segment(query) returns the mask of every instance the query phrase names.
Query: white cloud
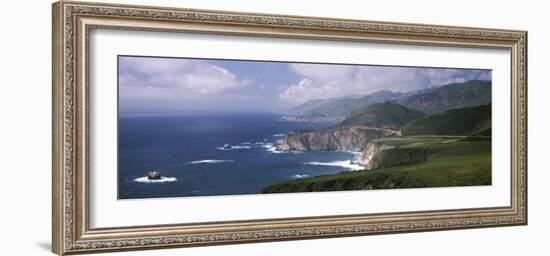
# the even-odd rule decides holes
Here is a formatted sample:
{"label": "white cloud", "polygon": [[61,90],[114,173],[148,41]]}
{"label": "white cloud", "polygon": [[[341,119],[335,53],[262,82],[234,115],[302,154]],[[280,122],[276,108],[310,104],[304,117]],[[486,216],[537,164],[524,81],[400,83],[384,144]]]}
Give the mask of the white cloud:
{"label": "white cloud", "polygon": [[120,57],[119,64],[121,70],[128,71],[138,72],[148,74],[169,74],[188,69],[195,61],[186,59],[166,58],[160,58],[138,57]]}
{"label": "white cloud", "polygon": [[159,99],[168,97],[170,93],[165,88],[155,87],[148,85],[146,81],[142,79],[137,78],[134,74],[128,73],[119,75],[119,98],[134,98],[138,99],[141,98],[146,98]]}
{"label": "white cloud", "polygon": [[181,59],[157,58],[121,57],[119,64],[119,74],[120,96],[123,98],[146,98],[150,99],[154,98],[158,99],[167,98],[180,98],[188,96],[193,96],[218,93],[227,90],[237,88],[251,84],[252,81],[245,79],[239,79],[236,75],[221,67],[204,61]]}
{"label": "white cloud", "polygon": [[486,71],[479,71],[455,69],[423,68],[394,67],[380,66],[353,66],[318,64],[291,64],[289,69],[293,72],[303,77],[299,83],[290,85],[280,92],[279,97],[282,100],[295,103],[301,103],[311,99],[321,99],[348,96],[364,95],[379,90],[388,90],[405,92],[427,87],[443,85],[451,83],[462,82],[473,79],[481,79],[486,80],[490,79],[490,72]]}
{"label": "white cloud", "polygon": [[332,85],[330,83],[323,86],[317,86],[311,79],[305,78],[298,83],[290,86],[279,94],[279,98],[283,100],[296,101],[296,97],[300,100],[304,99],[305,96],[308,99],[320,99],[325,98],[329,95],[338,95],[339,91],[338,86]]}
{"label": "white cloud", "polygon": [[289,64],[291,71],[304,76],[311,79],[322,80],[324,81],[329,80],[336,79],[350,75],[355,69],[353,66],[339,65],[334,65],[312,64]]}

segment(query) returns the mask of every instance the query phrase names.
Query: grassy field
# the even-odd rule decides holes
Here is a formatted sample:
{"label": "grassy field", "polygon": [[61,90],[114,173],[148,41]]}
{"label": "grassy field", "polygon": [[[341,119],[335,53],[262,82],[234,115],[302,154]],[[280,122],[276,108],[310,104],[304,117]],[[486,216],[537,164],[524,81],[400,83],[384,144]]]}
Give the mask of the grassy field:
{"label": "grassy field", "polygon": [[[342,172],[337,174],[320,176],[289,181],[271,185],[263,189],[262,193],[276,193],[322,191],[362,190],[375,189],[409,188],[428,187],[468,186],[477,185],[491,185],[491,139],[464,137],[401,137],[399,138],[390,138],[378,139],[377,142],[390,145],[397,149],[395,152],[401,153],[405,150],[420,150],[427,153],[424,161],[417,161],[413,163],[397,163],[397,166],[386,167],[367,171]],[[385,156],[392,160],[392,157]]]}

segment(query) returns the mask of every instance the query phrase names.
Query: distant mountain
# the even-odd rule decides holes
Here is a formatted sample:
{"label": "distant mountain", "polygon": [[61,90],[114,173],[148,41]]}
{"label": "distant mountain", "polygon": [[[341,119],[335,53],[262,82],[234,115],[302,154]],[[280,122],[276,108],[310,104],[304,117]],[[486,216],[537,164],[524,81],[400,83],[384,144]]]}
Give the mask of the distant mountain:
{"label": "distant mountain", "polygon": [[370,104],[388,101],[395,100],[401,96],[401,93],[388,91],[378,91],[362,97],[348,97],[332,99],[318,100],[311,100],[291,110],[288,114],[298,115],[304,117],[313,117],[338,118],[342,119],[351,114],[353,111]]}
{"label": "distant mountain", "polygon": [[419,111],[394,103],[387,102],[383,103],[376,103],[362,107],[356,110],[347,118],[337,126],[350,126],[359,125],[386,129],[397,130],[401,129],[405,125],[415,119],[421,118],[425,115]]}
{"label": "distant mountain", "polygon": [[413,121],[405,126],[402,131],[403,135],[476,135],[491,136],[491,104],[448,110],[442,113],[433,114]]}
{"label": "distant mountain", "polygon": [[482,105],[491,103],[491,81],[473,80],[462,83],[456,83],[422,89],[406,93],[394,92],[385,90],[372,93],[366,96],[311,100],[287,112],[288,116],[284,120],[295,121],[328,121],[339,122],[350,116],[355,111],[366,106],[377,103],[392,102],[417,110],[426,114],[431,114],[445,111],[451,109]]}
{"label": "distant mountain", "polygon": [[310,100],[286,112],[288,113],[285,114],[298,115],[302,115],[307,112],[320,106],[326,103],[328,103],[332,101],[339,100],[337,99],[332,98],[330,99],[318,99]]}
{"label": "distant mountain", "polygon": [[445,111],[451,109],[482,105],[491,103],[491,81],[472,80],[462,83],[455,83],[446,85],[439,87],[420,90],[408,93],[401,96],[396,102],[397,103],[417,110],[427,114],[431,114]]}

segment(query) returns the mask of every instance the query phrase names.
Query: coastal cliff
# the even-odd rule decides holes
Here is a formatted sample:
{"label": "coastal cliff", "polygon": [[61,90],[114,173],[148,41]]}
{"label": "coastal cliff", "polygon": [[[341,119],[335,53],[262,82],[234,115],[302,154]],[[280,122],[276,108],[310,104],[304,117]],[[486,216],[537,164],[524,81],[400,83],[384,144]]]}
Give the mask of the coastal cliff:
{"label": "coastal cliff", "polygon": [[461,137],[447,137],[397,137],[376,139],[369,144],[363,155],[362,161],[368,161],[366,170],[361,170],[289,180],[269,185],[263,189],[261,193],[278,193],[324,191],[360,190],[406,188],[464,186],[491,185],[491,140],[486,138],[479,138],[475,140],[466,139]]}
{"label": "coastal cliff", "polygon": [[366,167],[364,168],[368,170],[374,169],[374,167],[371,160],[378,154],[384,150],[389,149],[394,147],[392,146],[374,141],[368,143],[359,160],[359,164]]}
{"label": "coastal cliff", "polygon": [[344,151],[364,151],[368,143],[374,139],[393,136],[400,136],[400,132],[392,130],[376,128],[364,126],[349,126],[331,129],[327,129],[312,131],[298,131],[289,133],[286,137],[278,141],[276,147],[276,151],[308,151],[312,150],[323,151],[335,151],[339,150]]}

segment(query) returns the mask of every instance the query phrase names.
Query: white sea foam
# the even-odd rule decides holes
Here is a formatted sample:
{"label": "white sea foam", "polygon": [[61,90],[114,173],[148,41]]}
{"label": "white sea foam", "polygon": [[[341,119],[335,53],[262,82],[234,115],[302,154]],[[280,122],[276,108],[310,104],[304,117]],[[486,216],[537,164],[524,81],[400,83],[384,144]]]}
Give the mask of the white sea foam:
{"label": "white sea foam", "polygon": [[306,178],[310,176],[311,175],[303,174],[295,174],[297,175],[293,175],[292,177],[298,179]]}
{"label": "white sea foam", "polygon": [[[263,145],[267,143],[265,143],[260,141],[258,142],[253,142],[255,143],[247,142],[243,142],[239,144],[243,145]],[[239,147],[238,145],[237,147]]]}
{"label": "white sea foam", "polygon": [[231,148],[217,147],[216,148],[216,149],[221,150],[234,150],[245,149],[249,149],[252,147],[250,146],[232,146]]}
{"label": "white sea foam", "polygon": [[274,144],[270,143],[267,143],[261,146],[266,149],[269,152],[278,154],[281,153],[287,153],[298,154],[305,153],[302,151],[278,151],[276,146]]}
{"label": "white sea foam", "polygon": [[354,155],[357,161],[362,155],[362,152],[358,151],[342,151],[345,152],[350,153]]}
{"label": "white sea foam", "polygon": [[365,168],[364,167],[359,165],[359,164],[350,163],[349,161],[345,160],[344,161],[340,161],[324,162],[316,162],[318,161],[311,162],[307,162],[303,164],[312,165],[332,166],[334,166],[341,167],[349,169],[354,171],[358,170],[362,170]]}
{"label": "white sea foam", "polygon": [[232,149],[249,149],[252,147],[248,146],[232,146]]}
{"label": "white sea foam", "polygon": [[267,143],[261,146],[266,149],[268,152],[275,153],[282,153],[284,152],[278,151],[276,150],[276,146],[273,146],[275,145],[271,143]]}
{"label": "white sea foam", "polygon": [[282,137],[286,136],[286,134],[280,133],[281,134],[277,134],[271,135],[274,137]]}
{"label": "white sea foam", "polygon": [[161,177],[160,179],[154,180],[148,179],[148,177],[146,176],[144,177],[142,177],[134,179],[134,181],[144,183],[158,183],[173,182],[177,181],[177,178],[173,177]]}
{"label": "white sea foam", "polygon": [[208,164],[225,163],[232,163],[235,161],[231,160],[219,160],[211,159],[208,159],[204,160],[200,160],[188,162],[188,163],[193,164]]}

